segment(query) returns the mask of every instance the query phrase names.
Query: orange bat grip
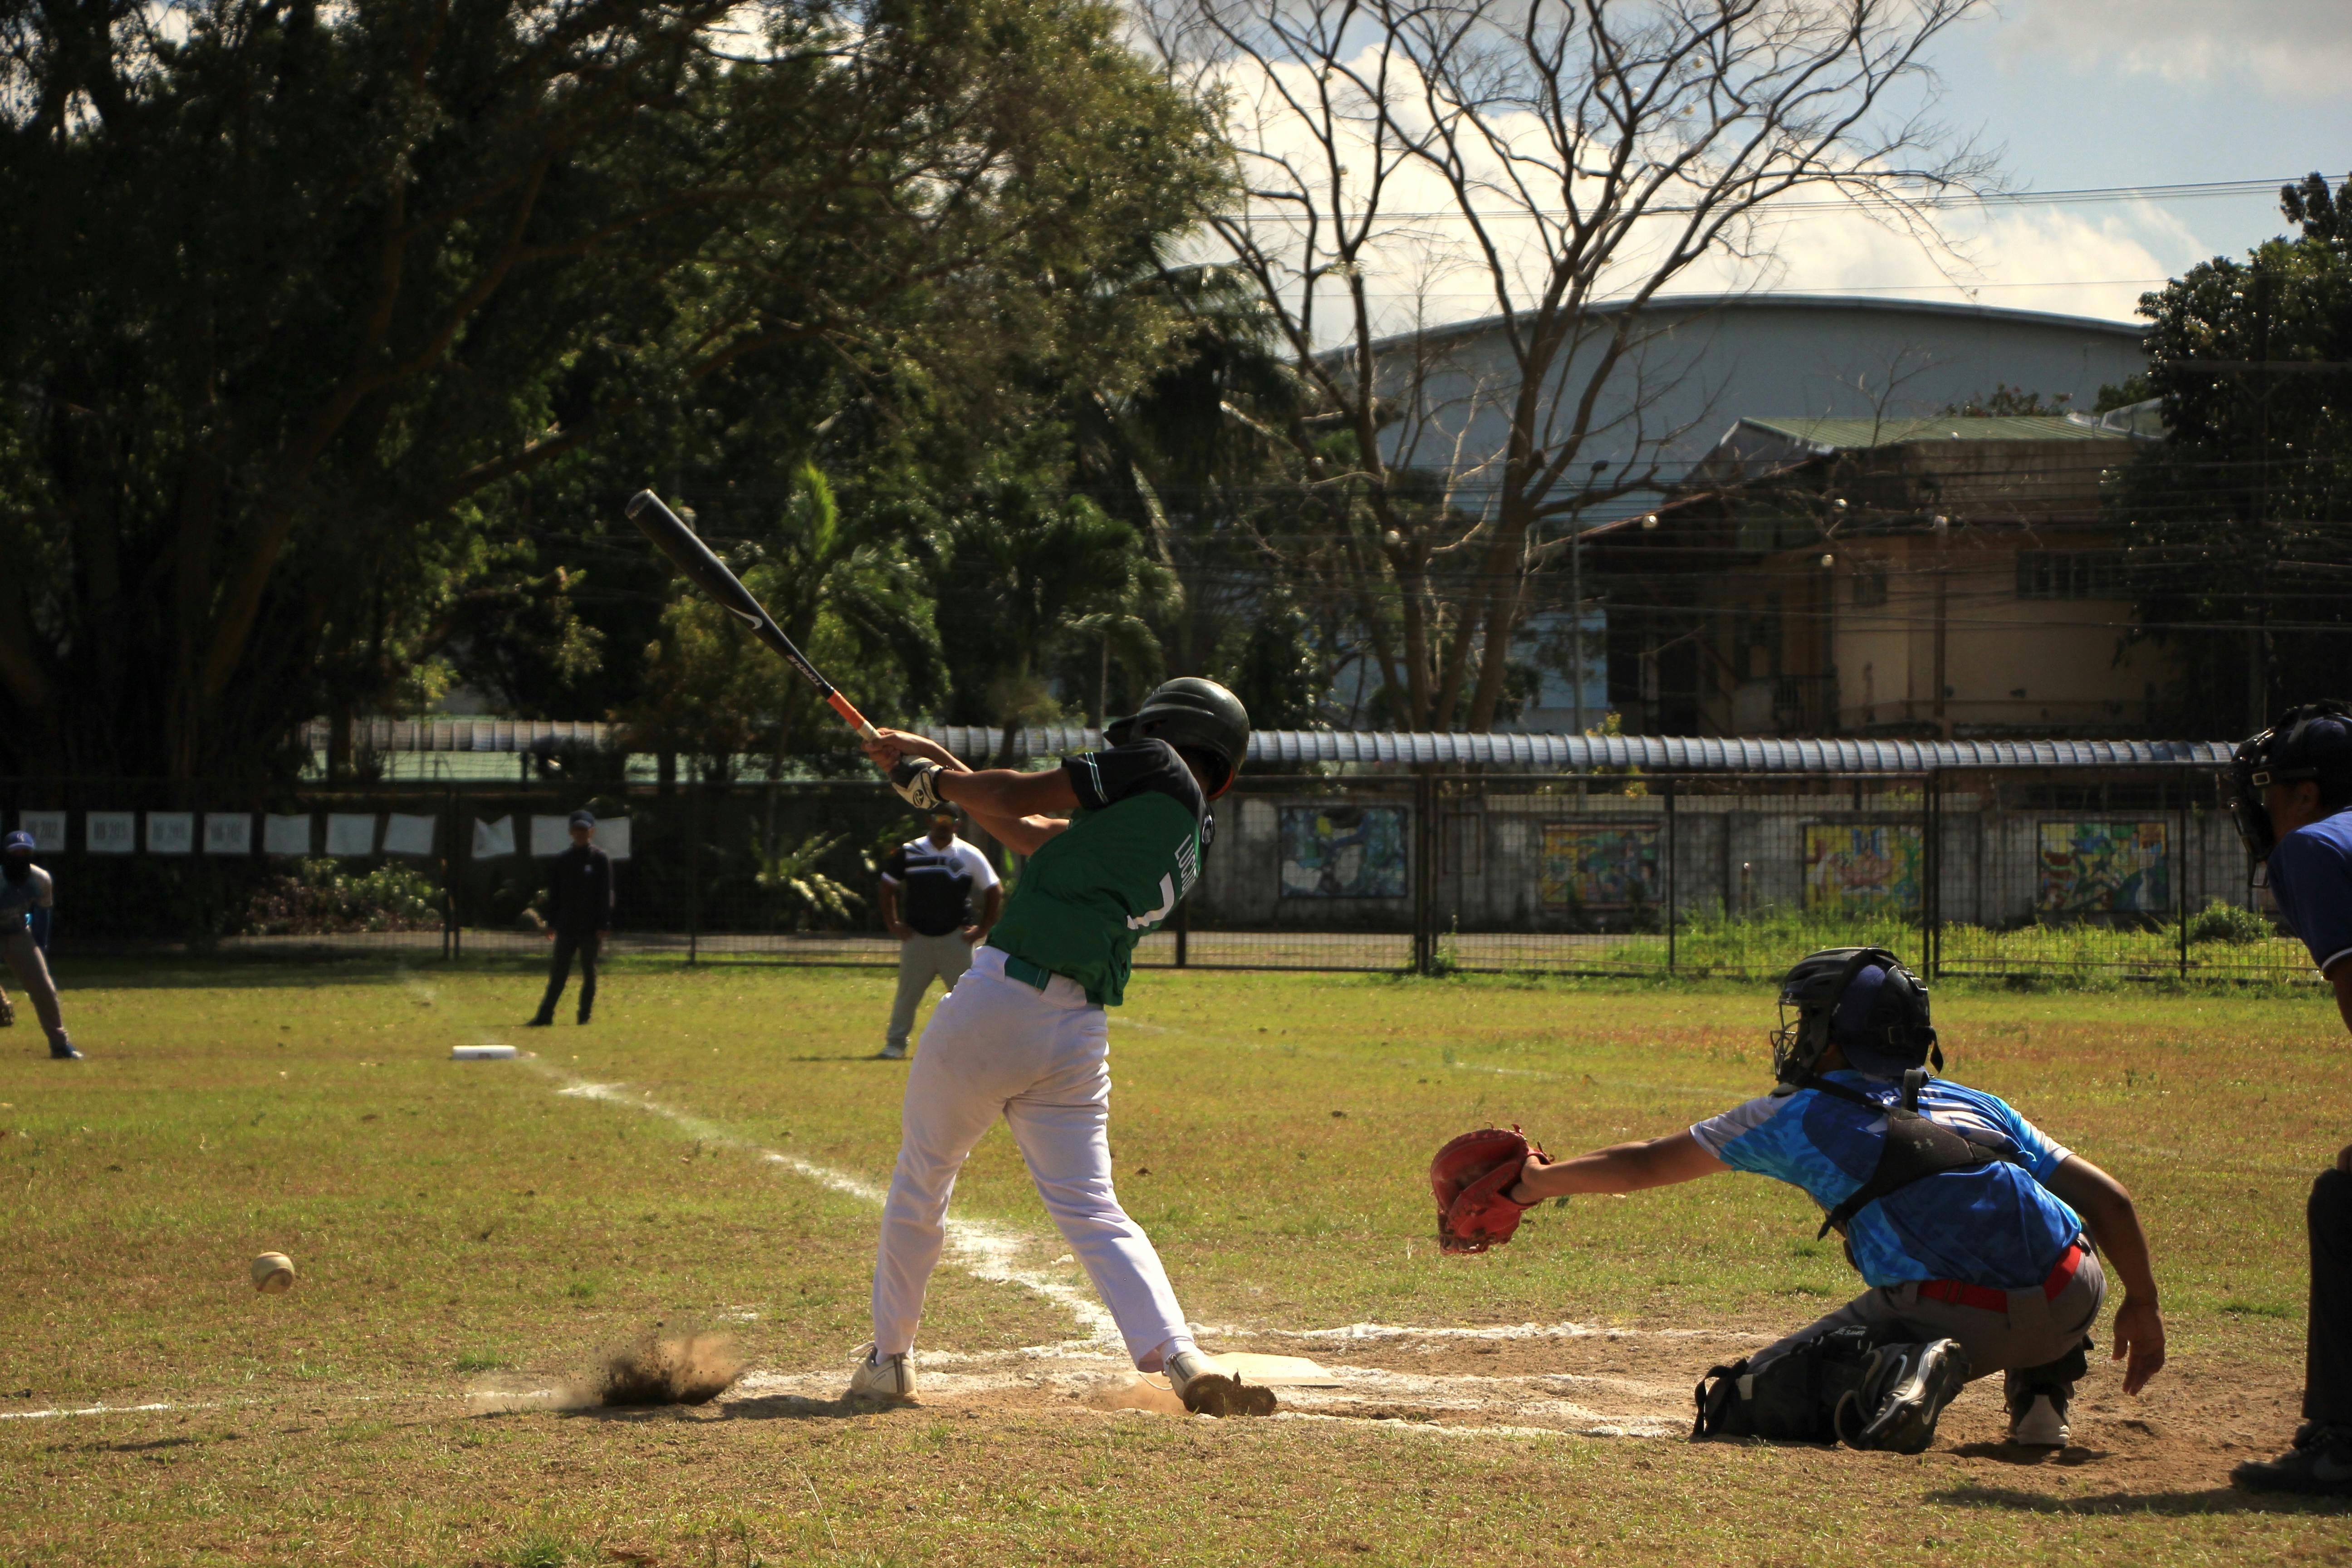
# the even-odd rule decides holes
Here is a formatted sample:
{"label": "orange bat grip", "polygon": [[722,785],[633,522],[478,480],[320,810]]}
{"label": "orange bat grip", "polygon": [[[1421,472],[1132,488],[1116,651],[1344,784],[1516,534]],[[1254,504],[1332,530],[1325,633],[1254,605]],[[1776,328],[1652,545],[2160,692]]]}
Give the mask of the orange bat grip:
{"label": "orange bat grip", "polygon": [[826,700],[839,717],[847,723],[864,739],[870,741],[878,738],[876,730],[849,700],[836,690],[828,694]]}

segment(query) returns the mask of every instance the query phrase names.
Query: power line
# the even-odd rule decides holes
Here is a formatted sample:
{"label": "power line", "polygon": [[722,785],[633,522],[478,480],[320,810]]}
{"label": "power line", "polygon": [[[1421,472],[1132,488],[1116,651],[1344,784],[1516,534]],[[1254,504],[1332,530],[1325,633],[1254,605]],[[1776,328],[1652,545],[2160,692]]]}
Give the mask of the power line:
{"label": "power line", "polygon": [[[1754,210],[1765,215],[1843,212],[1877,206],[1921,207],[1939,210],[1969,207],[2107,205],[2133,201],[2165,201],[2273,195],[2283,187],[2298,184],[2303,175],[2277,179],[2247,179],[2019,192],[1942,192],[1892,197],[1803,198],[1766,203]],[[1520,206],[1496,210],[1452,208],[1413,211],[1364,209],[1312,212],[1314,219],[1355,222],[1370,217],[1405,221],[1516,218],[1567,219],[1570,215],[1566,207]],[[1239,217],[1283,217],[1304,222],[1307,215],[1290,203],[1250,206]],[[1687,216],[1691,208],[1652,208],[1653,216]]]}

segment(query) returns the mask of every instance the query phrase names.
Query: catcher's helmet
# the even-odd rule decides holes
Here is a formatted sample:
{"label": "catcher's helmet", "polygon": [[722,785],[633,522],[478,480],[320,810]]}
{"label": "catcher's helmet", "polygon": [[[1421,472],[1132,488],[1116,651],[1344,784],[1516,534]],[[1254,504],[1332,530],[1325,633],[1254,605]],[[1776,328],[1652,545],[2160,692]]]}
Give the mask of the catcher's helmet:
{"label": "catcher's helmet", "polygon": [[1106,737],[1113,746],[1145,738],[1159,739],[1180,750],[1201,754],[1223,765],[1222,777],[1212,781],[1212,798],[1229,787],[1246,753],[1251,726],[1244,705],[1228,689],[1205,679],[1187,677],[1169,680],[1153,690],[1135,715],[1110,721],[1105,727]]}
{"label": "catcher's helmet", "polygon": [[2231,815],[2242,841],[2255,860],[2265,860],[2276,843],[2276,832],[2261,797],[2267,785],[2311,780],[2318,784],[2322,805],[2331,812],[2352,803],[2352,705],[2336,699],[2290,708],[2275,723],[2241,743],[2234,752],[2230,777]]}
{"label": "catcher's helmet", "polygon": [[1791,1092],[1813,1073],[1832,1042],[1837,1044],[1853,1068],[1874,1076],[1892,1078],[1930,1062],[1939,1070],[1944,1063],[1931,1022],[1927,986],[1888,949],[1863,947],[1821,950],[1801,960],[1785,976],[1780,997],[1782,1026],[1774,1034],[1774,1068],[1780,1093]]}

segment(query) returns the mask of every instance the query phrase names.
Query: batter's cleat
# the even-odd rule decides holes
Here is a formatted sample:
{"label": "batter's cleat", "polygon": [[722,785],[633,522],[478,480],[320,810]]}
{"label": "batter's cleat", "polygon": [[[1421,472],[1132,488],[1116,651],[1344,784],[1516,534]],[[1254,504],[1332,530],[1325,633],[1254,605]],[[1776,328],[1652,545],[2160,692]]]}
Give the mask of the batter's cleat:
{"label": "batter's cleat", "polygon": [[1913,1454],[1922,1452],[1931,1444],[1939,1415],[1968,1380],[1971,1365],[1966,1351],[1956,1340],[1943,1339],[1923,1343],[1885,1345],[1874,1351],[1860,1388],[1844,1394],[1832,1413],[1838,1437],[1853,1448]]}
{"label": "batter's cleat", "polygon": [[2071,1431],[2067,1418],[2067,1398],[2046,1390],[2028,1390],[2011,1405],[2009,1441],[2016,1446],[2063,1448],[2071,1441]]}
{"label": "batter's cleat", "polygon": [[84,1054],[75,1047],[66,1035],[60,1033],[52,1037],[50,1042],[50,1055],[52,1059],[64,1060],[84,1060]]}
{"label": "batter's cleat", "polygon": [[908,1050],[904,1045],[887,1045],[871,1060],[902,1061],[908,1059]]}
{"label": "batter's cleat", "polygon": [[911,1404],[916,1402],[916,1376],[908,1355],[904,1353],[882,1356],[873,1342],[859,1347],[846,1397],[896,1404]]}
{"label": "batter's cleat", "polygon": [[2297,1433],[2293,1448],[2274,1460],[2244,1462],[2231,1470],[2231,1484],[2242,1489],[2261,1492],[2284,1492],[2333,1497],[2352,1497],[2352,1428],[2307,1424]]}
{"label": "batter's cleat", "polygon": [[1240,1378],[1219,1371],[1206,1357],[1196,1352],[1182,1352],[1168,1358],[1165,1369],[1171,1389],[1182,1400],[1188,1412],[1219,1417],[1272,1415],[1278,1402],[1272,1389],[1244,1384]]}

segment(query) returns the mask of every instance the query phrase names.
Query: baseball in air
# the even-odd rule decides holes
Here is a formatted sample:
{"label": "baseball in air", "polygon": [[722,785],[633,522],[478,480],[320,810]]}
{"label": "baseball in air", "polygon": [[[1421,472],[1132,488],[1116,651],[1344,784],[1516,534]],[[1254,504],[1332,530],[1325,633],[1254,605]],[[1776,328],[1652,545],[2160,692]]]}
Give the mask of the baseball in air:
{"label": "baseball in air", "polygon": [[264,1294],[278,1294],[289,1290],[295,1282],[296,1276],[293,1263],[287,1255],[277,1252],[265,1252],[253,1258],[250,1273],[255,1288]]}

